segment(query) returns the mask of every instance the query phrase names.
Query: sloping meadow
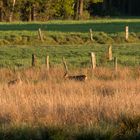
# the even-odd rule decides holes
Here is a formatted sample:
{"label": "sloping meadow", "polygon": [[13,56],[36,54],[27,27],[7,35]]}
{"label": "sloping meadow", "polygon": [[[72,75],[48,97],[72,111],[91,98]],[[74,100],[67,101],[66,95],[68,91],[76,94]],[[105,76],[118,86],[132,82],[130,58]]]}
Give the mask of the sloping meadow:
{"label": "sloping meadow", "polygon": [[0,39],[0,46],[11,45],[47,45],[45,44],[50,45],[91,45],[96,43],[97,44],[113,44],[120,43],[118,44],[125,43],[139,43],[140,41],[140,33],[136,33],[132,32],[129,34],[129,38],[127,41],[125,38],[125,33],[123,32],[109,34],[104,32],[93,32],[93,38],[91,41],[90,33],[71,33],[53,32],[42,31],[43,37],[43,41],[41,41],[38,35],[37,31],[35,32],[30,33],[29,31],[23,31],[22,33],[18,31],[16,33],[15,31],[11,33],[9,31],[5,33],[6,35],[3,34],[3,32],[1,32]]}
{"label": "sloping meadow", "polygon": [[[24,23],[20,22],[10,23],[1,23],[0,26],[0,44],[1,46],[6,45],[21,45],[25,44],[32,45],[40,44],[55,45],[63,45],[70,44],[68,45],[77,44],[96,44],[94,43],[103,44],[124,43],[135,43],[140,42],[140,20],[138,19],[124,19],[126,20],[120,19],[99,19],[101,20],[80,21],[54,21],[42,22]],[[125,30],[126,26],[130,27],[129,28],[129,39],[126,40],[125,35]],[[41,29],[42,38],[40,41],[40,36],[38,32],[39,29]],[[90,29],[92,29],[92,35],[93,39],[91,39]]]}

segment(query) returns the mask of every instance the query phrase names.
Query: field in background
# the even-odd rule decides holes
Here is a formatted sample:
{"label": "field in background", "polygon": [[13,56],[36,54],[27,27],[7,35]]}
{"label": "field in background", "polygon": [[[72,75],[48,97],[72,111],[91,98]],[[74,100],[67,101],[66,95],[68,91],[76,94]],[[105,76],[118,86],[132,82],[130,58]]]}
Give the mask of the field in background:
{"label": "field in background", "polygon": [[[45,22],[23,23],[1,23],[0,26],[0,46],[9,45],[40,45],[40,44],[45,45],[71,45],[78,44],[87,45],[100,44],[131,43],[140,43],[140,21],[139,19],[127,20],[121,20],[101,19],[103,20],[82,21],[51,21]],[[130,34],[129,36],[129,40],[125,41],[125,27],[129,25],[129,30]],[[38,29],[41,28],[43,36],[43,42],[40,41],[38,37]],[[90,40],[89,28],[93,30],[93,41]]]}
{"label": "field in background", "polygon": [[25,23],[21,22],[15,23],[17,22],[10,24],[12,23],[0,23],[0,30],[5,31],[25,31],[23,30],[30,31],[37,31],[39,27],[40,28],[43,30],[49,31],[60,32],[80,32],[84,33],[88,32],[91,27],[93,30],[94,31],[110,33],[114,33],[123,32],[125,28],[125,26],[130,26],[130,32],[140,32],[140,19],[102,19],[100,20],[80,21],[59,21],[57,20],[45,22],[39,22]]}

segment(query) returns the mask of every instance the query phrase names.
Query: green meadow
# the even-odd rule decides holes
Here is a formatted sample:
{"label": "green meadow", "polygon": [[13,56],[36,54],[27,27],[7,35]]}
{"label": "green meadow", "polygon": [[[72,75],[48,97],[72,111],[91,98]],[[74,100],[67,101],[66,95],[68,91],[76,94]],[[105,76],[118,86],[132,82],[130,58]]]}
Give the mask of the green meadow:
{"label": "green meadow", "polygon": [[[51,56],[50,57],[50,62],[51,66],[57,65],[58,64],[62,65],[62,57],[65,57],[68,63],[69,67],[73,68],[80,67],[90,67],[90,54],[91,52],[95,52],[97,61],[97,66],[113,66],[113,61],[109,63],[107,59],[108,45],[90,45],[92,46],[84,45],[69,46],[65,45],[67,46],[10,46],[0,47],[0,66],[3,67],[15,67],[20,68],[32,66],[31,65],[32,54],[35,54],[37,59],[37,65],[40,66],[45,64],[45,60],[47,55]],[[112,46],[113,56],[118,58],[118,63],[122,66],[139,66],[140,62],[140,48],[139,44],[133,44],[127,45],[129,44],[125,44],[121,45],[114,45]]]}
{"label": "green meadow", "polygon": [[71,21],[65,20],[67,21],[61,21],[57,20],[45,22],[30,22],[32,23],[17,22],[10,24],[12,23],[1,23],[0,26],[0,30],[7,31],[21,31],[25,30],[30,31],[35,31],[39,29],[37,28],[41,28],[43,30],[47,31],[64,32],[80,32],[84,33],[88,32],[91,27],[93,30],[94,31],[102,32],[111,33],[123,32],[126,25],[130,27],[130,32],[140,32],[140,19],[97,19],[86,21],[85,21]]}
{"label": "green meadow", "polygon": [[[46,55],[50,55],[50,63],[55,64],[60,64],[62,57],[65,57],[70,65],[74,67],[76,66],[81,67],[86,67],[90,65],[90,53],[95,51],[97,59],[97,65],[102,65],[106,64],[106,55],[108,46],[112,44],[113,48],[113,56],[118,58],[118,64],[125,66],[139,66],[140,50],[139,46],[140,42],[140,19],[96,19],[98,20],[80,21],[57,21],[39,22],[25,23],[21,22],[7,23],[0,23],[0,67],[23,67],[30,66],[31,62],[31,55],[34,53],[37,57],[38,61],[38,65],[44,64]],[[129,26],[129,30],[130,32],[129,36],[129,40],[125,40],[125,26]],[[43,42],[40,41],[38,35],[38,30],[40,27],[42,30],[43,38]],[[93,41],[90,40],[90,36],[89,31],[90,27],[93,31]]]}
{"label": "green meadow", "polygon": [[[39,22],[25,23],[21,22],[9,23],[1,23],[0,26],[0,46],[9,45],[39,45],[77,45],[82,45],[103,44],[115,44],[128,43],[140,43],[140,20],[138,19],[125,19],[127,20],[119,19],[121,20],[115,19],[97,19],[99,20],[83,21],[57,21]],[[125,27],[129,25],[129,39],[125,41]],[[38,35],[38,29],[41,28],[43,37],[43,42],[40,41]],[[90,37],[89,29],[93,29],[93,39],[91,42]]]}

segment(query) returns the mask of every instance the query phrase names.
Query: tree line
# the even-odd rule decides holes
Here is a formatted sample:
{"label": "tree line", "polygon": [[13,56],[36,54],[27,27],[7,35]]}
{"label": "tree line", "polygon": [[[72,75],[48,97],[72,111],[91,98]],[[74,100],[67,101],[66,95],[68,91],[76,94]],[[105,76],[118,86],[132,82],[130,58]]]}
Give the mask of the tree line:
{"label": "tree line", "polygon": [[84,19],[88,19],[93,16],[122,16],[127,15],[129,16],[133,15],[138,16],[140,15],[139,4],[140,6],[140,0],[0,0],[0,21],[10,21],[8,22],[15,21],[46,21],[52,19],[77,19],[75,20]]}

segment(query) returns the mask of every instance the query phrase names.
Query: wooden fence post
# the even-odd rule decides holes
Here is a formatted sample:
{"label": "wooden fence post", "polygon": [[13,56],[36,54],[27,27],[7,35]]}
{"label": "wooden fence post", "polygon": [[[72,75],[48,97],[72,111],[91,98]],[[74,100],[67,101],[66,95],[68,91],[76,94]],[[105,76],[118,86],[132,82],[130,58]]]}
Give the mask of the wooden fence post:
{"label": "wooden fence post", "polygon": [[93,71],[96,67],[96,57],[94,52],[91,52],[91,57],[92,67]]}
{"label": "wooden fence post", "polygon": [[129,36],[129,27],[127,25],[125,28],[125,39],[128,40]]}
{"label": "wooden fence post", "polygon": [[115,58],[114,56],[114,64],[115,72],[117,72],[118,68],[118,66],[117,61],[118,61],[116,56]]}
{"label": "wooden fence post", "polygon": [[41,41],[42,43],[44,41],[43,38],[42,32],[40,28],[38,30],[38,34],[39,38]]}
{"label": "wooden fence post", "polygon": [[65,58],[63,56],[62,60],[64,65],[65,71],[67,73],[68,73],[68,69]]}
{"label": "wooden fence post", "polygon": [[34,67],[36,64],[36,57],[33,53],[32,55],[32,66]]}
{"label": "wooden fence post", "polygon": [[93,40],[93,33],[92,29],[88,30],[90,31],[90,38],[92,42]]}
{"label": "wooden fence post", "polygon": [[112,47],[111,44],[108,48],[108,58],[110,62],[112,59]]}
{"label": "wooden fence post", "polygon": [[47,70],[48,72],[50,67],[49,62],[49,56],[47,54],[46,61]]}

